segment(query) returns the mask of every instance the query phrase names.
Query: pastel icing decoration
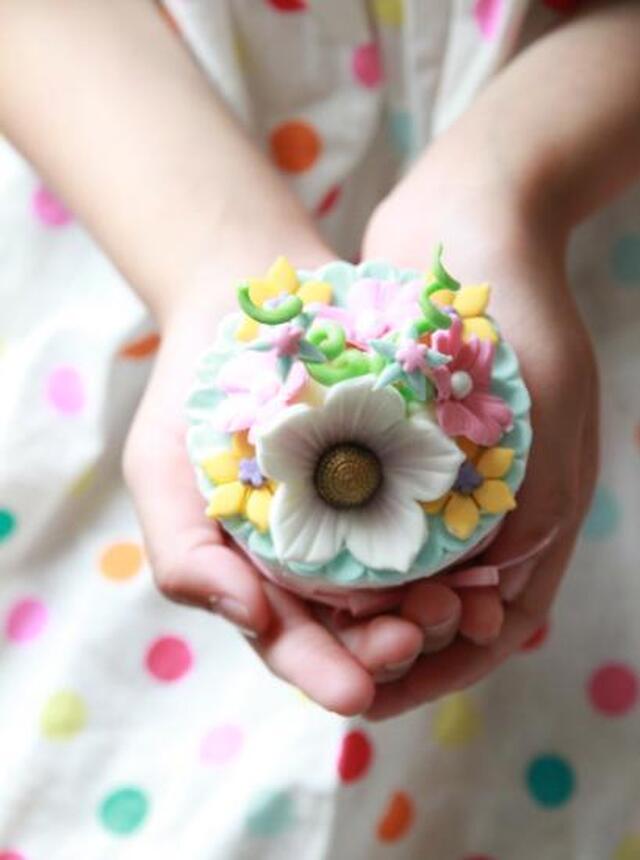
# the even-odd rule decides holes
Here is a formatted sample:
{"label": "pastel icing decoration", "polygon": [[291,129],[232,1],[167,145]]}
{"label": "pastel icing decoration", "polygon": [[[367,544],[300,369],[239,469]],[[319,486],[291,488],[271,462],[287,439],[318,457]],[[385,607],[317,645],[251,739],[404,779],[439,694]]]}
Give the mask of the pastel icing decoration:
{"label": "pastel icing decoration", "polygon": [[[430,272],[402,269],[381,261],[354,265],[336,260],[315,271],[299,270],[280,257],[264,276],[248,278],[237,287],[239,310],[221,321],[216,341],[203,356],[187,406],[189,424],[187,446],[208,517],[225,529],[264,574],[298,593],[340,606],[356,590],[382,589],[443,572],[487,546],[506,514],[515,508],[531,442],[530,399],[514,353],[487,312],[491,289],[487,283],[461,285],[444,267],[439,246]],[[487,584],[487,569],[480,564],[465,573],[464,587]]]}

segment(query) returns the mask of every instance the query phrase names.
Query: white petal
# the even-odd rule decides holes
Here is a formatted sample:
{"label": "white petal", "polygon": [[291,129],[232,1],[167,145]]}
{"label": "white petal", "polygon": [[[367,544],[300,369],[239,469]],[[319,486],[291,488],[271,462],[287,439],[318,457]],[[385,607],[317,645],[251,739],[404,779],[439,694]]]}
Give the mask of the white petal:
{"label": "white petal", "polygon": [[319,436],[316,427],[317,411],[304,404],[297,404],[283,410],[263,428],[258,431],[256,442],[256,456],[261,472],[268,477],[281,481],[297,481],[306,476],[310,478],[317,459],[318,448],[323,449],[323,441]]}
{"label": "white petal", "polygon": [[405,572],[410,568],[428,535],[427,519],[421,507],[412,499],[398,494],[390,487],[385,487],[381,492],[375,503],[363,509],[344,514],[347,524],[345,539],[346,545],[357,560],[374,569],[387,569]]}
{"label": "white petal", "polygon": [[405,402],[400,394],[390,386],[374,391],[375,378],[371,374],[344,381],[331,387],[322,412],[322,422],[325,438],[330,435],[332,441],[359,441],[372,443],[382,434],[404,420],[406,412]]}
{"label": "white petal", "polygon": [[438,425],[423,418],[414,417],[397,425],[380,440],[375,449],[384,466],[385,481],[392,481],[398,492],[406,497],[423,501],[429,501],[437,498],[449,490],[455,481],[460,467],[465,458],[463,453],[451,439],[445,435]]}
{"label": "white petal", "polygon": [[339,513],[325,505],[318,497],[310,481],[299,481],[294,483],[282,484],[277,489],[270,509],[270,527],[275,549],[279,559],[284,562],[317,563],[324,563],[334,558],[342,547],[345,524]]}

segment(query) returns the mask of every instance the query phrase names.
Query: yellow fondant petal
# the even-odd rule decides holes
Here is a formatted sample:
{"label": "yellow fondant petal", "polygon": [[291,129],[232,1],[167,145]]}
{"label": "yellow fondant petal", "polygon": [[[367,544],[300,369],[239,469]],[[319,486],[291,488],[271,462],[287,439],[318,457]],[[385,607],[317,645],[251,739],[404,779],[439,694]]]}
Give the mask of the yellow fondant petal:
{"label": "yellow fondant petal", "polygon": [[235,332],[235,338],[240,341],[247,342],[254,340],[259,335],[259,323],[248,316],[244,315],[242,320]]}
{"label": "yellow fondant petal", "polygon": [[211,481],[216,484],[225,484],[236,481],[238,477],[238,468],[239,464],[238,459],[232,452],[226,451],[214,455],[206,459],[202,463],[202,467],[204,472]]}
{"label": "yellow fondant petal", "polygon": [[483,512],[494,514],[500,514],[513,509],[516,507],[516,501],[509,487],[504,481],[497,479],[487,479],[473,492],[473,496]]}
{"label": "yellow fondant petal", "polygon": [[206,511],[207,516],[214,518],[226,518],[241,515],[244,511],[245,499],[247,492],[247,487],[238,481],[233,482],[216,487]]}
{"label": "yellow fondant petal", "polygon": [[301,285],[296,294],[300,298],[304,305],[312,303],[316,303],[330,304],[332,297],[332,286],[326,282],[318,281],[310,281]]}
{"label": "yellow fondant petal", "polygon": [[249,491],[246,503],[246,515],[249,520],[259,531],[264,532],[268,531],[269,521],[269,514],[272,497],[270,490],[266,487]]}
{"label": "yellow fondant petal", "polygon": [[468,340],[474,335],[483,340],[489,340],[496,344],[498,339],[496,331],[492,323],[486,317],[476,316],[463,319],[463,339]]}
{"label": "yellow fondant petal", "polygon": [[501,478],[508,472],[512,464],[515,453],[513,449],[502,447],[494,447],[484,451],[479,458],[476,464],[476,468],[482,477],[487,478]]}
{"label": "yellow fondant petal", "polygon": [[238,432],[233,434],[232,439],[232,452],[238,460],[243,459],[249,459],[255,457],[255,449],[248,441],[248,436],[247,432]]}
{"label": "yellow fondant petal", "polygon": [[254,278],[250,278],[246,281],[249,285],[249,294],[251,299],[256,305],[261,306],[269,299],[279,296],[284,290],[279,288],[277,284],[270,279]]}
{"label": "yellow fondant petal", "polygon": [[471,285],[462,287],[455,295],[453,306],[456,311],[463,317],[468,317],[483,316],[488,303],[490,295],[490,288],[488,283],[483,283],[478,285]]}
{"label": "yellow fondant petal", "polygon": [[444,514],[445,526],[450,533],[461,540],[467,540],[475,530],[479,522],[479,511],[477,506],[472,498],[459,493],[453,492],[445,507]]}
{"label": "yellow fondant petal", "polygon": [[299,284],[295,270],[291,264],[284,256],[280,256],[272,265],[268,271],[267,276],[268,280],[275,288],[275,296],[284,292],[289,293],[294,293],[298,290]]}
{"label": "yellow fondant petal", "polygon": [[445,494],[438,499],[428,502],[421,502],[421,505],[427,514],[436,515],[440,512],[449,498],[451,494]]}
{"label": "yellow fondant petal", "polygon": [[440,306],[453,306],[455,294],[453,291],[446,289],[442,289],[433,293],[430,297],[433,302]]}

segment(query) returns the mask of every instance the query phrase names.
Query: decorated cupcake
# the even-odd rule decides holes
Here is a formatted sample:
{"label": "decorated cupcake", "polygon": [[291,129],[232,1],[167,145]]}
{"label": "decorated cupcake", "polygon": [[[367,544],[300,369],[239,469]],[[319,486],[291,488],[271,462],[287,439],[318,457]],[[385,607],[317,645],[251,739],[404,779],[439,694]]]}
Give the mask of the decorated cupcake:
{"label": "decorated cupcake", "polygon": [[487,284],[461,286],[443,267],[439,248],[430,274],[399,268],[383,262],[332,262],[315,271],[296,271],[285,258],[278,259],[263,278],[252,278],[238,287],[239,312],[223,319],[216,342],[203,357],[188,405],[188,447],[209,517],[219,522],[267,576],[302,594],[337,604],[351,590],[391,587],[443,571],[487,545],[506,513],[516,506],[516,492],[523,479],[531,437],[528,392],[519,373],[517,358],[486,311],[491,291]]}

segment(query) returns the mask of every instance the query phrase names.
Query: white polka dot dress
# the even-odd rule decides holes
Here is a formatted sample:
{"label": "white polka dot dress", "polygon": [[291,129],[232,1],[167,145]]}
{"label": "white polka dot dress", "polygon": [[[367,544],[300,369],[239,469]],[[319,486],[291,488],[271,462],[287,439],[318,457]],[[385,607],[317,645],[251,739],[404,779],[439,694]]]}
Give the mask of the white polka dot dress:
{"label": "white polka dot dress", "polygon": [[[0,860],[137,860],[141,858],[353,860],[640,860],[640,647],[637,525],[640,508],[640,187],[583,227],[572,248],[571,270],[581,308],[596,342],[603,384],[604,454],[600,483],[567,580],[550,619],[509,663],[482,684],[392,721],[375,725],[326,713],[266,671],[238,634],[214,616],[169,603],[157,595],[119,465],[123,441],[153,362],[159,339],[147,312],[74,218],[5,141],[0,146]],[[354,258],[367,216],[416,154],[467,106],[487,78],[507,62],[523,42],[572,13],[579,0],[370,0],[169,0],[158,9],[345,258]]]}

